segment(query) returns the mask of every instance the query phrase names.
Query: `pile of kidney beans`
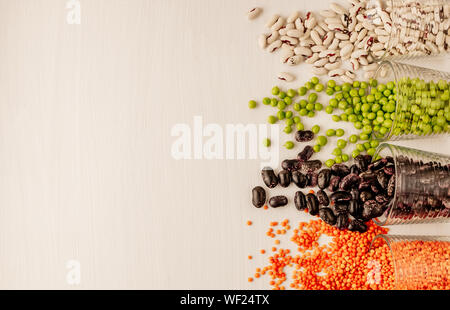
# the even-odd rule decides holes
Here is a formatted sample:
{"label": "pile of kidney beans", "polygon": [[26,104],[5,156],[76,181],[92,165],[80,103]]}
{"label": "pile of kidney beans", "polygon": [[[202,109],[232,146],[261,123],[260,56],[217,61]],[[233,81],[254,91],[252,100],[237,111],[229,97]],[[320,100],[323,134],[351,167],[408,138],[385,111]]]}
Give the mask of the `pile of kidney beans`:
{"label": "pile of kidney beans", "polygon": [[[348,229],[352,231],[367,232],[366,222],[383,214],[386,210],[395,192],[395,165],[392,157],[383,158],[373,163],[371,155],[361,155],[355,158],[355,164],[349,167],[345,164],[335,164],[329,169],[322,169],[322,161],[309,159],[313,156],[312,147],[308,146],[299,154],[297,159],[283,161],[281,170],[277,176],[272,168],[264,168],[261,173],[265,185],[271,189],[279,185],[285,188],[293,183],[300,189],[319,187],[316,195],[311,192],[305,195],[302,191],[296,191],[294,199],[295,207],[300,211],[307,209],[312,216],[319,216],[325,222],[342,230]],[[254,187],[253,192],[253,205],[259,209],[266,204],[266,193],[263,187]],[[285,207],[288,203],[288,198],[284,196],[276,196],[269,199],[269,205],[273,208]]]}

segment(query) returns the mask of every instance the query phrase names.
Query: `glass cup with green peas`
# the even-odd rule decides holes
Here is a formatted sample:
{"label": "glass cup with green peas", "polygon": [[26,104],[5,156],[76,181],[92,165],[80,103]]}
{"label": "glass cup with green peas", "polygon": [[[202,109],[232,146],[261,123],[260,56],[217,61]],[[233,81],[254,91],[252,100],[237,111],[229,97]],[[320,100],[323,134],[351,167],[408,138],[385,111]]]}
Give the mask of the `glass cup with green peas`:
{"label": "glass cup with green peas", "polygon": [[[366,115],[371,123],[373,137],[380,141],[410,139],[420,138],[429,136],[450,134],[450,74],[439,71],[388,61],[384,61],[380,65],[371,84],[370,94],[367,98],[369,109]],[[364,132],[369,134],[368,129]]]}

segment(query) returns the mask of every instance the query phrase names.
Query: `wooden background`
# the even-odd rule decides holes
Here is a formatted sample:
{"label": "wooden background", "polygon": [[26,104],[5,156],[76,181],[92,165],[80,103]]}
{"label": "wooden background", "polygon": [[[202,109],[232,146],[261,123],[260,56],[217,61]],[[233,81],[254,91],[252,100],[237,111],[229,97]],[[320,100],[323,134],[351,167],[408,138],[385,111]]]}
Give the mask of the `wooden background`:
{"label": "wooden background", "polygon": [[[194,115],[202,116],[205,123],[264,123],[269,112],[264,108],[250,112],[247,107],[248,99],[265,97],[276,82],[275,75],[283,69],[278,56],[267,55],[258,48],[256,39],[270,15],[277,12],[287,14],[296,9],[302,10],[326,8],[329,1],[180,0],[81,0],[81,25],[67,25],[65,0],[0,0],[0,288],[79,289],[229,289],[268,288],[267,280],[248,284],[247,279],[266,259],[256,251],[272,246],[264,235],[269,221],[289,218],[293,222],[309,219],[307,215],[298,215],[292,206],[283,210],[260,211],[251,207],[249,194],[252,187],[260,183],[258,160],[200,160],[174,161],[170,151],[174,139],[169,133],[176,123],[192,124]],[[394,227],[393,233],[418,234],[450,234],[449,224]],[[449,154],[449,139],[441,138],[427,141],[414,141],[402,144]],[[77,287],[66,283],[66,262],[73,259],[81,263],[81,282]],[[448,58],[434,58],[418,61],[424,66],[450,71]],[[245,11],[256,4],[265,8],[264,16],[252,23],[246,20]],[[308,65],[293,69],[298,76],[296,88],[312,76]],[[330,129],[328,116],[323,114],[306,125],[316,122]],[[244,223],[251,219],[255,224],[250,228]],[[245,259],[251,254],[256,257],[252,262]],[[294,152],[285,152],[284,157],[293,156]],[[331,145],[324,152],[331,152]]]}

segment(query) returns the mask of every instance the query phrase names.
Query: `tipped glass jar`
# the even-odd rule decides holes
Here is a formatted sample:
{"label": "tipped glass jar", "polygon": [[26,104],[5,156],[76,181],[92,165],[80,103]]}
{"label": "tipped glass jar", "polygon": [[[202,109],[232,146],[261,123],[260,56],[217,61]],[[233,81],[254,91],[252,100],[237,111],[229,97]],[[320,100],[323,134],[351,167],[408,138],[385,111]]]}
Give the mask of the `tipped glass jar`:
{"label": "tipped glass jar", "polygon": [[[450,106],[449,102],[450,94],[450,74],[435,70],[387,61],[383,61],[380,65],[375,75],[375,79],[386,86],[384,90],[380,87],[376,90],[386,93],[379,99],[379,103],[385,113],[384,119],[373,133],[374,137],[380,141],[412,139],[430,136],[448,134],[450,133]],[[385,118],[387,114],[390,118]]]}
{"label": "tipped glass jar", "polygon": [[389,253],[385,259],[389,262],[381,261],[370,261],[368,266],[372,269],[368,276],[368,281],[372,281],[378,283],[383,280],[393,282],[393,288],[397,290],[446,290],[450,289],[450,261],[448,258],[450,254],[450,237],[399,236],[383,235],[376,236],[371,244],[370,251],[377,251],[387,246],[389,249]]}
{"label": "tipped glass jar", "polygon": [[395,166],[395,172],[391,179],[387,188],[387,194],[391,199],[386,211],[382,216],[374,220],[377,225],[388,225],[439,222],[446,222],[450,221],[450,157],[443,155],[416,150],[388,144],[381,144],[377,151],[377,155],[384,157],[390,157]]}
{"label": "tipped glass jar", "polygon": [[371,22],[375,35],[371,50],[372,54],[376,59],[407,58],[434,55],[445,54],[450,52],[450,37],[448,32],[450,21],[450,0],[372,0],[367,3],[366,19]]}

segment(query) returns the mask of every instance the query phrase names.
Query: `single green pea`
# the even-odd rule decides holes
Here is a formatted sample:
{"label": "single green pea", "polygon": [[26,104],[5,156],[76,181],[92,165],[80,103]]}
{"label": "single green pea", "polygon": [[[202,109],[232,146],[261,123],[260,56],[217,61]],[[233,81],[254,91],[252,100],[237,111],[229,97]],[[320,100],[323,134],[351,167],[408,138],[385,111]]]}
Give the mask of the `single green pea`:
{"label": "single green pea", "polygon": [[362,129],[363,128],[363,124],[362,123],[358,121],[357,123],[356,121],[354,125],[356,129]]}
{"label": "single green pea", "polygon": [[375,140],[372,140],[371,142],[370,140],[370,144],[372,148],[377,148],[379,145],[380,144],[379,141]]}
{"label": "single green pea", "polygon": [[257,104],[256,101],[252,100],[250,101],[249,101],[248,105],[250,109],[252,109],[256,108]]}
{"label": "single green pea", "polygon": [[328,140],[326,136],[318,136],[316,140],[317,144],[321,146],[325,146],[328,142]]}
{"label": "single green pea", "polygon": [[271,99],[267,97],[265,97],[262,102],[263,102],[264,105],[270,105],[271,101]]}
{"label": "single green pea", "polygon": [[272,88],[272,93],[275,97],[276,96],[280,93],[280,90],[278,86],[276,86]]}
{"label": "single green pea", "polygon": [[287,119],[291,119],[293,116],[293,112],[291,111],[287,111],[285,112],[285,116]]}
{"label": "single green pea", "polygon": [[363,128],[363,133],[368,135],[372,133],[372,126],[368,125],[365,125]]}
{"label": "single green pea", "polygon": [[322,111],[323,109],[323,105],[320,103],[315,103],[314,108],[316,111]]}
{"label": "single green pea", "polygon": [[301,96],[303,96],[307,93],[308,89],[305,87],[300,87],[298,90],[298,94]]}
{"label": "single green pea", "polygon": [[367,89],[368,87],[368,83],[366,82],[361,82],[360,88],[363,89]]}
{"label": "single green pea", "polygon": [[295,103],[293,106],[293,109],[296,111],[300,111],[301,108],[299,103]]}
{"label": "single green pea", "polygon": [[341,120],[347,122],[348,120],[348,115],[344,113],[345,114],[341,114],[340,116]]}
{"label": "single green pea", "polygon": [[336,134],[336,130],[332,129],[328,129],[326,132],[326,135],[329,137],[335,136]]}
{"label": "single green pea", "polygon": [[376,151],[376,149],[374,148],[370,148],[367,150],[367,154],[373,156],[375,155]]}
{"label": "single green pea", "polygon": [[357,143],[358,139],[358,136],[354,134],[349,137],[349,142],[354,144]]}
{"label": "single green pea", "polygon": [[339,148],[335,148],[332,153],[333,155],[338,156],[342,155],[342,150]]}
{"label": "single green pea", "polygon": [[293,120],[295,124],[297,124],[301,122],[301,118],[297,116],[293,117]]}
{"label": "single green pea", "polygon": [[328,159],[325,163],[325,165],[329,168],[330,168],[336,163],[335,160],[331,159]]}
{"label": "single green pea", "polygon": [[324,85],[320,83],[319,83],[315,85],[314,89],[315,91],[320,93],[321,92],[324,90]]}
{"label": "single green pea", "polygon": [[359,136],[359,138],[360,140],[365,141],[369,139],[369,135],[364,133],[361,133]]}
{"label": "single green pea", "polygon": [[343,154],[341,155],[343,162],[348,162],[349,160],[350,159],[348,154]]}
{"label": "single green pea", "polygon": [[360,151],[356,149],[352,152],[352,157],[355,158],[360,155]]}
{"label": "single green pea", "polygon": [[273,124],[275,124],[278,120],[279,119],[275,116],[272,115],[268,117],[268,123]]}
{"label": "single green pea", "polygon": [[327,82],[327,86],[331,88],[335,88],[336,87],[336,83],[335,81],[331,79],[332,80],[330,80]]}
{"label": "single green pea", "polygon": [[287,96],[291,98],[295,97],[297,94],[297,92],[295,90],[291,89],[289,89],[287,93]]}
{"label": "single green pea", "polygon": [[314,86],[314,84],[310,82],[306,82],[305,84],[305,88],[308,90],[311,90]]}
{"label": "single green pea", "polygon": [[271,140],[267,138],[263,140],[263,145],[266,147],[270,147],[271,145]]}
{"label": "single green pea", "polygon": [[286,149],[290,149],[289,150],[294,148],[295,145],[294,142],[291,141],[287,141],[284,145]]}
{"label": "single green pea", "polygon": [[325,112],[328,114],[332,114],[334,112],[334,108],[332,106],[328,106],[325,108]]}
{"label": "single green pea", "polygon": [[285,102],[280,100],[277,105],[278,109],[280,110],[284,110],[286,108],[286,104]]}
{"label": "single green pea", "polygon": [[305,108],[304,108],[300,110],[299,113],[300,116],[306,116],[308,114],[308,110]]}
{"label": "single green pea", "polygon": [[336,92],[338,92],[342,90],[342,87],[340,85],[336,85],[334,88]]}
{"label": "single green pea", "polygon": [[292,103],[292,98],[290,97],[286,97],[285,96],[284,101],[286,104],[287,105],[293,104]]}
{"label": "single green pea", "polygon": [[360,83],[359,81],[354,81],[352,86],[355,88],[359,88],[361,84]]}
{"label": "single green pea", "polygon": [[369,142],[365,142],[363,145],[366,151],[367,150],[371,148],[371,147]]}
{"label": "single green pea", "polygon": [[349,92],[350,91],[352,86],[350,86],[352,85],[348,83],[344,83],[342,86],[342,90],[345,92]]}
{"label": "single green pea", "polygon": [[365,148],[363,144],[356,144],[356,149],[361,152],[364,152],[365,150]]}
{"label": "single green pea", "polygon": [[319,83],[320,79],[317,77],[312,77],[310,81],[311,81],[312,84],[317,85]]}
{"label": "single green pea", "polygon": [[307,115],[310,119],[311,118],[315,117],[315,112],[313,111],[309,111]]}
{"label": "single green pea", "polygon": [[314,134],[318,134],[320,131],[320,126],[316,125],[314,125],[311,129],[311,130]]}
{"label": "single green pea", "polygon": [[343,161],[342,156],[336,156],[335,159],[335,163],[337,164],[341,164]]}
{"label": "single green pea", "polygon": [[315,105],[312,103],[308,103],[306,107],[307,110],[310,111],[314,111]]}
{"label": "single green pea", "polygon": [[336,122],[340,122],[341,121],[341,117],[338,115],[333,115],[332,118],[332,120]]}
{"label": "single green pea", "polygon": [[338,139],[337,143],[337,147],[341,149],[344,149],[347,145],[347,141],[343,139]]}
{"label": "single green pea", "polygon": [[305,129],[304,124],[300,123],[298,123],[297,122],[296,127],[298,131],[303,131]]}
{"label": "single green pea", "polygon": [[315,93],[311,93],[308,97],[309,104],[310,103],[315,103],[317,100],[318,99],[318,95]]}
{"label": "single green pea", "polygon": [[283,111],[279,111],[277,114],[278,119],[281,120],[285,119],[285,112]]}
{"label": "single green pea", "polygon": [[313,146],[313,149],[315,153],[319,153],[321,149],[321,146],[316,144],[316,145]]}
{"label": "single green pea", "polygon": [[333,108],[337,108],[338,106],[338,100],[335,98],[331,99],[330,98],[329,105]]}
{"label": "single green pea", "polygon": [[336,135],[337,137],[341,137],[345,135],[345,131],[342,129],[337,129],[336,131]]}
{"label": "single green pea", "polygon": [[372,87],[377,87],[378,83],[379,82],[375,79],[370,79],[369,82]]}
{"label": "single green pea", "polygon": [[292,132],[293,130],[291,126],[286,126],[283,131],[287,134],[293,133]]}
{"label": "single green pea", "polygon": [[276,107],[278,104],[278,100],[274,98],[272,100],[271,98],[271,103],[269,104],[273,107]]}
{"label": "single green pea", "polygon": [[325,91],[328,96],[332,96],[334,94],[335,90],[333,88],[329,87],[325,90],[327,91]]}
{"label": "single green pea", "polygon": [[308,101],[303,99],[302,101],[301,99],[300,103],[299,101],[301,108],[306,108],[306,107],[308,103]]}
{"label": "single green pea", "polygon": [[286,123],[287,126],[292,126],[294,123],[295,122],[291,119],[286,119],[285,123]]}

